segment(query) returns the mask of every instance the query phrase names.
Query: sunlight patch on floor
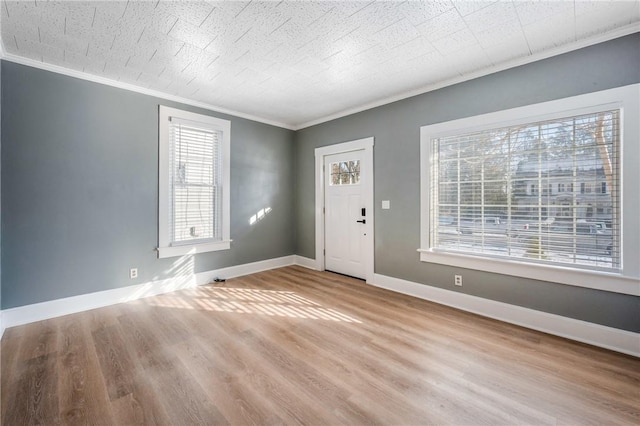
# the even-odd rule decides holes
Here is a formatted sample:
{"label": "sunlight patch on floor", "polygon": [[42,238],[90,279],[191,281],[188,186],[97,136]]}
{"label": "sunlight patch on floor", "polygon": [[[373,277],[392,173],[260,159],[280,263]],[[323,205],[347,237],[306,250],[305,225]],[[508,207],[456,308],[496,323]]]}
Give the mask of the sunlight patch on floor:
{"label": "sunlight patch on floor", "polygon": [[284,291],[242,288],[200,287],[186,294],[166,294],[143,300],[139,302],[153,306],[183,309],[192,309],[243,314],[250,314],[342,322],[361,323],[360,320],[330,308],[324,307],[317,303],[291,291]]}

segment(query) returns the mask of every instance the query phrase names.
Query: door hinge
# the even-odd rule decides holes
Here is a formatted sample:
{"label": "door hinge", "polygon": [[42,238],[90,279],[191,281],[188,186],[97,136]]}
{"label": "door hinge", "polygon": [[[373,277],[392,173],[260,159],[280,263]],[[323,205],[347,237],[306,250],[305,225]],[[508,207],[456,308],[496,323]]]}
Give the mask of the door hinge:
{"label": "door hinge", "polygon": [[323,249],[323,255],[326,255],[326,249]]}
{"label": "door hinge", "polygon": [[323,214],[325,214],[325,207],[323,207]]}

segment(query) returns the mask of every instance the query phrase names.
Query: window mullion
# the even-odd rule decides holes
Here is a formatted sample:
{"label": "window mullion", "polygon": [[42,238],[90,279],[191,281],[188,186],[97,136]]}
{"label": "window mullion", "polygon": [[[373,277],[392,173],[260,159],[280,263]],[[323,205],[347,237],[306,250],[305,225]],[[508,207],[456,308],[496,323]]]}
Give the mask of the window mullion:
{"label": "window mullion", "polygon": [[[462,164],[461,159],[461,148],[458,143],[457,154],[457,185],[456,183],[457,191],[457,208],[456,206],[457,214],[456,222],[457,224],[457,228],[460,229],[461,221],[462,217],[461,204],[462,195],[461,188],[461,168]],[[460,240],[458,238],[458,245],[460,244]]]}
{"label": "window mullion", "polygon": [[538,171],[538,177],[537,184],[538,188],[537,195],[537,214],[538,212],[537,221],[537,245],[534,240],[533,246],[537,259],[542,258],[542,249],[543,245],[542,234],[542,196],[543,192],[542,181],[542,135],[541,126],[539,123],[537,131],[537,137]]}
{"label": "window mullion", "polygon": [[505,181],[507,194],[507,225],[508,229],[507,234],[507,255],[510,256],[512,255],[512,231],[513,227],[512,220],[512,186],[511,182],[512,176],[511,171],[512,157],[511,138],[511,129],[508,129],[507,134],[507,161]]}
{"label": "window mullion", "polygon": [[480,182],[481,182],[480,187],[481,195],[480,193],[481,209],[480,215],[481,231],[481,245],[483,252],[485,245],[485,183],[485,161],[486,159],[484,153],[480,158],[481,167],[481,171]]}
{"label": "window mullion", "polygon": [[573,249],[572,251],[573,263],[577,263],[577,230],[578,210],[577,197],[578,179],[577,172],[578,168],[577,159],[577,146],[576,125],[576,121],[575,117],[572,121],[572,175],[573,179],[572,204],[572,243]]}

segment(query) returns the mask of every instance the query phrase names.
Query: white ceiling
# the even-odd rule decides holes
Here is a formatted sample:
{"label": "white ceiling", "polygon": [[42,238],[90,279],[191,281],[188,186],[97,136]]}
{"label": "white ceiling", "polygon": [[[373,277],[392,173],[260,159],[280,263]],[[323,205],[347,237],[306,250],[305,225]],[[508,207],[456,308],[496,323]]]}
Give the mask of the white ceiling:
{"label": "white ceiling", "polygon": [[1,34],[5,58],[45,67],[57,66],[167,94],[293,129],[482,74],[602,40],[608,35],[639,31],[640,1],[371,1],[250,1],[228,2],[204,1],[175,2],[163,1],[2,1]]}

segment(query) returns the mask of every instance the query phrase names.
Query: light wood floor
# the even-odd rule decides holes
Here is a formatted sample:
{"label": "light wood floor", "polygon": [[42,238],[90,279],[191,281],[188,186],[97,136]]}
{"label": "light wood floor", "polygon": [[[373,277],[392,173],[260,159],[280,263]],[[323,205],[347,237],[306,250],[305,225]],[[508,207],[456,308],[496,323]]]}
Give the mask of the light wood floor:
{"label": "light wood floor", "polygon": [[2,423],[6,425],[51,424],[281,424],[335,425],[388,424],[640,424],[640,359],[565,340],[372,287],[360,281],[334,274],[314,272],[298,267],[287,267],[197,288],[8,329],[1,343]]}

